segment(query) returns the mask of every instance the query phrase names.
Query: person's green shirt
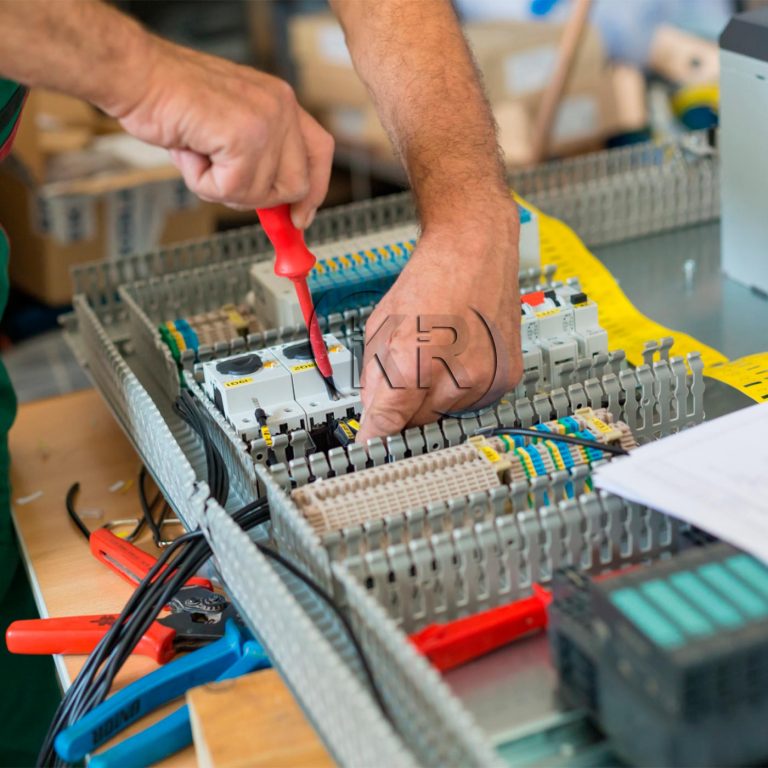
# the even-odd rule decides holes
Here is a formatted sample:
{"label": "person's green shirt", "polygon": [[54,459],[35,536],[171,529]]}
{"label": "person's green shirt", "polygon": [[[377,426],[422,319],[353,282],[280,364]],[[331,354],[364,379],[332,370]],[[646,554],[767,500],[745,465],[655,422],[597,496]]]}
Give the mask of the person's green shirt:
{"label": "person's green shirt", "polygon": [[[8,434],[16,414],[16,397],[6,370],[0,360],[0,603],[2,601],[17,564],[18,557],[10,515],[10,462],[8,450]],[[6,156],[10,149],[23,105],[26,89],[11,81],[0,79],[0,161]],[[10,249],[8,239],[0,223],[0,318],[4,312],[8,298],[9,287],[8,274],[8,265]]]}

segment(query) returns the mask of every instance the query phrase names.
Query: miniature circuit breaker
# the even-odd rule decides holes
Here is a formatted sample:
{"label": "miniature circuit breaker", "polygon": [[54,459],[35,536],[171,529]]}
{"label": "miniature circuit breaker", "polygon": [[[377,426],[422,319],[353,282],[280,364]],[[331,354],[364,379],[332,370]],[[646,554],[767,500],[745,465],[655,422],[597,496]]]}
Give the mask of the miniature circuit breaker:
{"label": "miniature circuit breaker", "polygon": [[537,371],[543,384],[550,388],[562,386],[562,372],[565,366],[574,366],[582,359],[592,360],[597,354],[608,354],[608,334],[599,324],[597,304],[575,285],[569,284],[551,290],[530,292],[522,295],[521,334],[524,372]]}
{"label": "miniature circuit breaker", "polygon": [[768,597],[768,566],[728,545],[714,543],[612,578],[593,580],[570,568],[555,577],[549,620],[554,659],[558,669],[562,694],[567,704],[588,710],[620,756],[635,765],[713,766],[763,764],[768,758]]}
{"label": "miniature circuit breaker", "polygon": [[[393,283],[408,260],[417,242],[418,232],[415,224],[390,229],[361,237],[314,248],[317,263],[309,275],[307,281],[318,315],[324,316],[377,303]],[[248,297],[256,313],[269,327],[293,326],[303,321],[292,285],[275,275],[271,260],[255,263],[251,270],[252,290]],[[519,205],[520,215],[520,270],[540,267],[539,225],[537,214]]]}
{"label": "miniature circuit breaker", "polygon": [[204,391],[244,440],[252,440],[263,434],[264,427],[273,432],[285,432],[300,429],[310,430],[328,424],[330,419],[342,419],[360,414],[361,404],[357,387],[355,359],[349,350],[331,334],[324,336],[339,392],[330,392],[316,368],[308,342],[296,342],[207,362],[202,365]]}

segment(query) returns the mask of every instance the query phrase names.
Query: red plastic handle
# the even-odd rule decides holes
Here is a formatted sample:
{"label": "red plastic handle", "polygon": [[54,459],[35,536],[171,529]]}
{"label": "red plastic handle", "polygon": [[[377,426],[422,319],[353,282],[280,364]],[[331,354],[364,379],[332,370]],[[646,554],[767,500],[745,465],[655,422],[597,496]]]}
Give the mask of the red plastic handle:
{"label": "red plastic handle", "polygon": [[[113,624],[117,617],[113,615],[94,615],[85,616],[15,621],[6,630],[6,644],[9,652],[19,654],[87,654],[91,652]],[[135,654],[147,656],[162,664],[170,660],[174,655],[175,630],[155,621],[141,639],[134,650]]]}
{"label": "red plastic handle", "polygon": [[272,208],[256,209],[260,221],[275,250],[275,260],[274,271],[277,276],[289,278],[293,281],[303,318],[309,334],[310,343],[315,361],[322,376],[328,378],[332,376],[332,368],[315,312],[311,296],[306,283],[306,278],[316,261],[314,256],[306,246],[303,232],[294,226],[290,217],[290,205],[284,204]]}
{"label": "red plastic handle", "polygon": [[257,209],[257,213],[265,232],[272,243],[276,254],[274,269],[276,275],[293,279],[306,277],[314,265],[316,260],[305,244],[303,232],[294,226],[290,217],[290,207],[287,203],[270,208]]}
{"label": "red plastic handle", "polygon": [[[127,541],[117,536],[106,528],[100,528],[91,533],[89,541],[92,554],[125,580],[134,585],[138,584],[146,575],[156,562],[155,558]],[[192,577],[184,585],[189,586],[200,586],[212,590],[212,585],[209,580],[201,577]]]}
{"label": "red plastic handle", "polygon": [[550,593],[535,585],[533,596],[444,624],[431,625],[409,637],[411,641],[431,662],[440,671],[450,670],[486,654],[531,633],[545,629],[547,625],[547,606],[551,599]]}

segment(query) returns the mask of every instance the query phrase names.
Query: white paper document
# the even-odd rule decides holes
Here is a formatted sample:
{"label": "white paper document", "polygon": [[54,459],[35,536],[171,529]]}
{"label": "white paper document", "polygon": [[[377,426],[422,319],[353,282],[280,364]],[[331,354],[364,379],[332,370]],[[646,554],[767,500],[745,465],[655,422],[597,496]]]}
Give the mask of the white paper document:
{"label": "white paper document", "polygon": [[634,450],[629,457],[616,459],[595,472],[595,486],[689,522],[768,562],[768,403],[746,408]]}

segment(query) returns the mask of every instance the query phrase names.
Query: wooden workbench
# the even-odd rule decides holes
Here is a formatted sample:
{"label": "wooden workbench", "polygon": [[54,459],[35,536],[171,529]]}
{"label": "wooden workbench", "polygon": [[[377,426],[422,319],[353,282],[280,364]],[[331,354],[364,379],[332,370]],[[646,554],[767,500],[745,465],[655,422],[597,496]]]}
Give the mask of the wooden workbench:
{"label": "wooden workbench", "polygon": [[[65,510],[65,494],[74,481],[81,486],[76,506],[89,528],[97,528],[109,520],[135,518],[140,514],[136,484],[141,462],[95,390],[87,390],[60,397],[23,405],[10,435],[12,464],[13,516],[38,607],[43,617],[119,612],[131,594],[133,588],[93,557],[83,536],[70,521]],[[132,657],[118,676],[116,686],[121,687],[156,668],[155,662],[143,657]],[[85,660],[85,656],[67,656],[54,659],[63,685],[68,686]],[[194,750],[191,746],[161,765],[177,767],[196,765]],[[170,706],[137,723],[122,736],[141,729],[176,707]],[[304,756],[307,738],[297,733],[295,765]],[[136,543],[157,556],[152,540],[147,534]]]}

